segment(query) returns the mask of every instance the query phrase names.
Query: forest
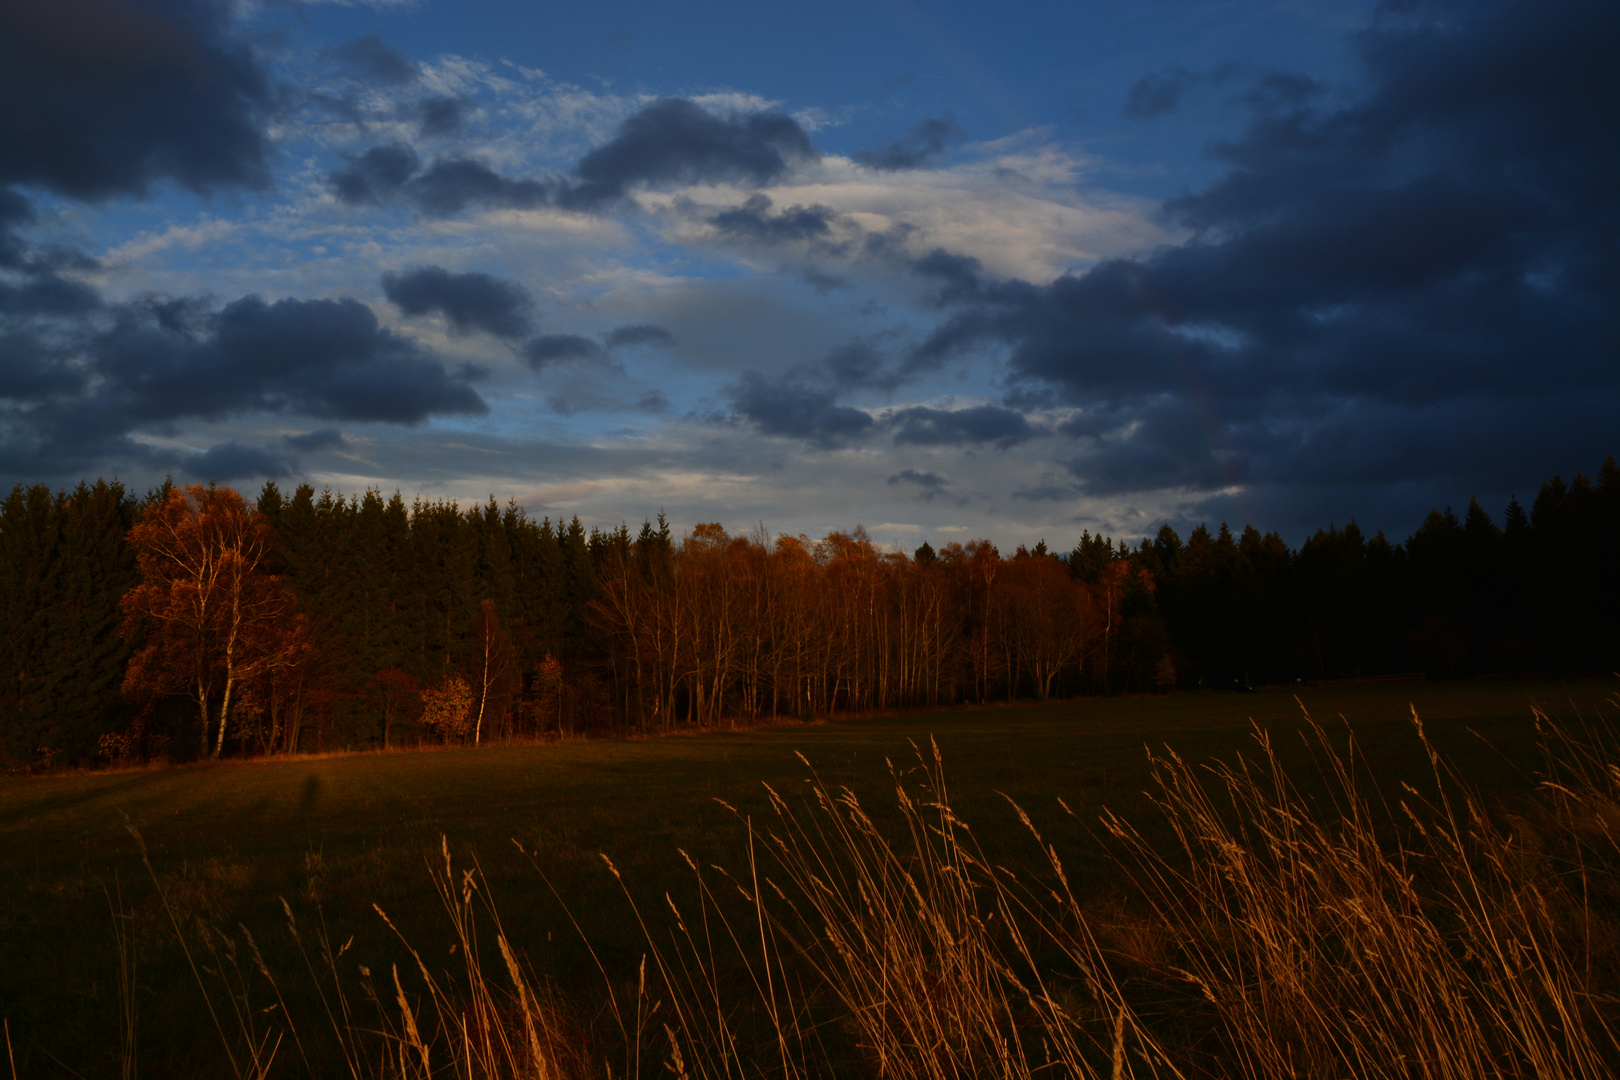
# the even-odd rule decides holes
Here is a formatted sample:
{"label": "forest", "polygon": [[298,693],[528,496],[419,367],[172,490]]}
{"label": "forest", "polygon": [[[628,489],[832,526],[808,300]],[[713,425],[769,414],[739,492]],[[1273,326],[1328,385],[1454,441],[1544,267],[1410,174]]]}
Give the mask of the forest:
{"label": "forest", "polygon": [[1184,539],[1168,525],[1135,546],[1087,532],[1066,552],[1040,544],[1004,555],[988,540],[885,551],[858,528],[821,537],[731,533],[711,522],[677,539],[662,514],[634,531],[531,518],[520,507],[333,493],[266,484],[253,502],[229,487],[165,484],[139,497],[117,482],[82,483],[72,492],[17,486],[0,508],[0,768],[13,772],[167,759],[594,735],[634,735],[915,707],[1098,694],[1227,691],[1327,679],[1609,673],[1620,667],[1620,469],[1610,457],[1596,475],[1546,481],[1527,512],[1515,499],[1497,521],[1473,499],[1462,516],[1436,509],[1404,543],[1330,524],[1293,549],[1276,533],[1197,526]]}

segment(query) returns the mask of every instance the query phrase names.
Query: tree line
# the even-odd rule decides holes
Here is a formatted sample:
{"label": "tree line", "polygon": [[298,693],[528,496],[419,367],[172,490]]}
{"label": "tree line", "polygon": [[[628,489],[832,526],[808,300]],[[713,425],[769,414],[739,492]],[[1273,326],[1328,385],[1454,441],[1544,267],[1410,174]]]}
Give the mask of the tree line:
{"label": "tree line", "polygon": [[677,540],[661,513],[634,533],[531,518],[519,507],[319,493],[302,484],[288,498],[272,481],[250,502],[230,487],[166,484],[138,497],[116,482],[81,483],[73,492],[18,486],[0,506],[0,757],[10,770],[164,755],[180,757],[600,733],[639,733],[910,707],[1092,694],[1238,689],[1267,683],[1421,672],[1431,677],[1615,671],[1620,661],[1620,471],[1610,458],[1596,476],[1546,482],[1527,512],[1514,500],[1499,523],[1473,500],[1462,517],[1436,509],[1404,544],[1330,525],[1293,550],[1276,533],[1198,526],[1184,539],[1167,525],[1135,546],[1087,531],[1067,553],[1040,544],[1005,555],[987,540],[885,551],[860,529],[820,537],[728,534],[720,524],[702,524]]}

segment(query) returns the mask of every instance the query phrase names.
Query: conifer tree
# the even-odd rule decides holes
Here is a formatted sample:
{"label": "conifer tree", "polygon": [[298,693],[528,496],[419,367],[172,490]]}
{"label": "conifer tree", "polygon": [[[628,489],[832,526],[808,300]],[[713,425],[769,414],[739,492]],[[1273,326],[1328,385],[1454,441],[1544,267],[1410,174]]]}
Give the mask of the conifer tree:
{"label": "conifer tree", "polygon": [[52,494],[45,487],[16,488],[0,507],[0,625],[6,628],[0,639],[0,753],[13,760],[43,764],[81,762],[93,756],[100,740],[130,718],[118,686],[130,650],[119,634],[121,597],[137,582],[134,557],[124,541],[137,506],[120,483],[100,481],[80,484],[73,492]]}

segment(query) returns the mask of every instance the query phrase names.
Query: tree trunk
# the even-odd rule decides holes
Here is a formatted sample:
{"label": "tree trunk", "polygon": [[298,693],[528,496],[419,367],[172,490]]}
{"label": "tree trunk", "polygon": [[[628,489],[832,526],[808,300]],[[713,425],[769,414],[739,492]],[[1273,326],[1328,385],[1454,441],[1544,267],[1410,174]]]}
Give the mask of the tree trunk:
{"label": "tree trunk", "polygon": [[212,756],[217,761],[221,756],[234,680],[234,672],[228,667],[215,743]]}
{"label": "tree trunk", "polygon": [[207,757],[210,727],[207,690],[204,683],[200,680],[197,685],[196,696],[200,711],[200,730],[199,759]]}

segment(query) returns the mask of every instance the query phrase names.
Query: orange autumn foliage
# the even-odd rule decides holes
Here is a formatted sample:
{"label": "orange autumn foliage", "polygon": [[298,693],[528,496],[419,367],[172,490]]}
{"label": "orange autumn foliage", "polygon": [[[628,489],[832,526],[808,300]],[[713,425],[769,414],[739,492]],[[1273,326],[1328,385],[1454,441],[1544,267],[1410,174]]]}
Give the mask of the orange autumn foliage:
{"label": "orange autumn foliage", "polygon": [[138,644],[122,682],[125,694],[149,702],[167,695],[186,694],[198,709],[200,753],[220,756],[231,721],[233,698],[240,699],[244,683],[277,670],[301,641],[292,594],[270,570],[276,540],[268,522],[230,488],[196,485],[171,488],[163,499],[148,506],[127,537],[135,551],[142,580],[122,601],[124,635]]}

